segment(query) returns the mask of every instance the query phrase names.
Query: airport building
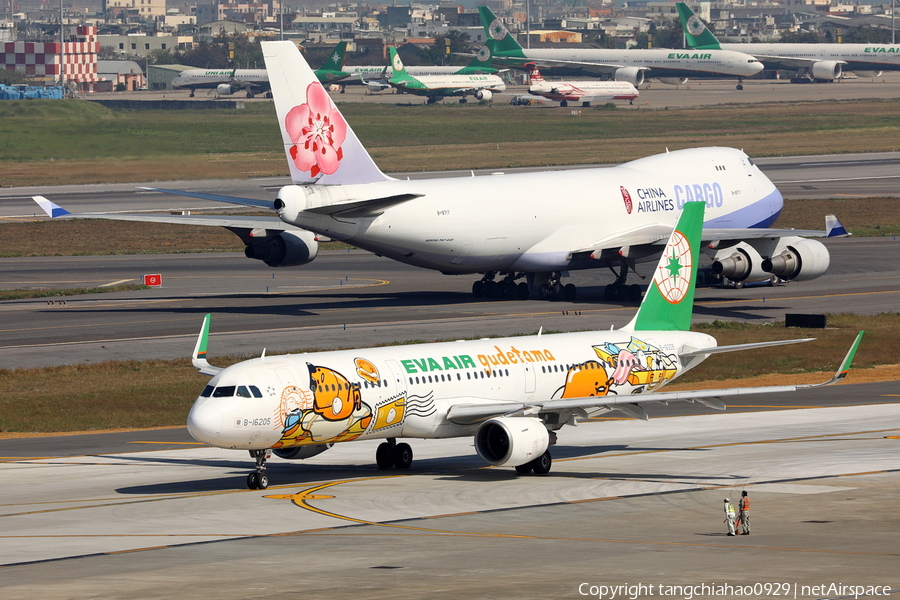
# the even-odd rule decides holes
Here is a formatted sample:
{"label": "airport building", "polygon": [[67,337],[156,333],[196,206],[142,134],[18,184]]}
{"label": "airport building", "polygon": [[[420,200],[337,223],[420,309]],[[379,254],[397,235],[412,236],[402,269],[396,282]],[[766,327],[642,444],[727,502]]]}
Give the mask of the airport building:
{"label": "airport building", "polygon": [[0,67],[9,70],[20,70],[30,77],[48,84],[63,81],[76,83],[78,91],[93,92],[98,81],[97,62],[100,46],[97,36],[97,28],[92,26],[79,26],[66,42],[29,42],[21,41],[0,43]]}

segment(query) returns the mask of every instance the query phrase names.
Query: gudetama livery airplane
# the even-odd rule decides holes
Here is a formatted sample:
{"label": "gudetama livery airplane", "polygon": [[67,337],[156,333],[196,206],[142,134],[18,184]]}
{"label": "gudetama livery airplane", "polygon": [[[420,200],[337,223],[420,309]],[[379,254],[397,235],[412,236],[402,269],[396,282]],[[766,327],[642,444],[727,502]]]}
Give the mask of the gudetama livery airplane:
{"label": "gudetama livery airplane", "polygon": [[[648,418],[643,403],[689,401],[724,410],[723,396],[790,391],[817,385],[668,392],[658,390],[712,354],[808,341],[790,340],[718,347],[713,336],[689,331],[705,203],[688,202],[669,237],[649,288],[633,320],[621,330],[598,331],[309,353],[255,358],[220,370],[206,360],[210,316],[206,316],[194,352],[193,365],[212,378],[190,410],[186,426],[196,440],[216,447],[249,450],[257,465],[246,481],[250,489],[264,489],[270,484],[265,465],[271,453],[283,459],[303,459],[319,454],[336,444],[365,439],[383,439],[374,456],[379,469],[409,469],[414,454],[410,445],[397,439],[473,436],[476,453],[489,465],[514,467],[519,474],[547,474],[551,467],[550,447],[557,442],[557,431],[568,424],[614,410],[639,419]],[[820,386],[835,383],[846,375],[861,338],[861,331],[834,377]]]}

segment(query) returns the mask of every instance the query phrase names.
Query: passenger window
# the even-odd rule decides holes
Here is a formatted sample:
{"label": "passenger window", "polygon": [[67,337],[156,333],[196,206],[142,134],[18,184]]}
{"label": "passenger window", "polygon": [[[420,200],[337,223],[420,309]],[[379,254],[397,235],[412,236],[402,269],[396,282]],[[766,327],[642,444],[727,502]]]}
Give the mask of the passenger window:
{"label": "passenger window", "polygon": [[258,388],[257,386],[250,385],[249,388],[255,398],[262,398],[263,396],[261,392]]}
{"label": "passenger window", "polygon": [[207,385],[201,393],[200,396],[203,397],[210,397],[212,394],[214,389],[215,389],[212,385]]}
{"label": "passenger window", "polygon": [[231,397],[235,395],[235,386],[220,386],[215,389],[213,393],[213,397]]}
{"label": "passenger window", "polygon": [[251,396],[250,392],[249,391],[246,386],[238,386],[236,395],[239,397],[246,398],[250,398]]}

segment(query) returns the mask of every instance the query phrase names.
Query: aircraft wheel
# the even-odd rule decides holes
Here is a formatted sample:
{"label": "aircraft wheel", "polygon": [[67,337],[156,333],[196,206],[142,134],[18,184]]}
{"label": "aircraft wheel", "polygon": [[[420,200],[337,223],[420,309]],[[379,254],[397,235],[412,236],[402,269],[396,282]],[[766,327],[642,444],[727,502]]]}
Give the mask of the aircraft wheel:
{"label": "aircraft wheel", "polygon": [[[273,98],[273,96],[271,92],[266,92],[265,97],[265,98],[269,99]],[[343,91],[342,92],[343,94]]]}
{"label": "aircraft wheel", "polygon": [[528,287],[528,284],[524,282],[520,282],[516,287],[516,298],[519,300],[527,300],[530,294]]}
{"label": "aircraft wheel", "polygon": [[548,449],[539,457],[530,463],[535,474],[540,475],[546,475],[551,471],[552,459]]}
{"label": "aircraft wheel", "polygon": [[475,298],[483,298],[485,295],[485,282],[481,280],[478,280],[473,283],[472,288],[472,293]]}
{"label": "aircraft wheel", "polygon": [[636,284],[632,284],[629,288],[629,294],[630,300],[635,301],[641,301],[641,289],[640,285]]}
{"label": "aircraft wheel", "polygon": [[502,298],[506,300],[515,300],[517,296],[517,285],[511,281],[506,283],[502,284]]}
{"label": "aircraft wheel", "polygon": [[742,281],[738,281],[734,282],[734,288],[737,289],[742,289],[744,286],[744,282]]}
{"label": "aircraft wheel", "polygon": [[558,281],[551,286],[551,301],[559,301],[563,299],[563,287]]}
{"label": "aircraft wheel", "polygon": [[499,297],[498,288],[498,283],[494,281],[486,281],[484,287],[484,293],[485,297],[495,299]]}
{"label": "aircraft wheel", "polygon": [[464,104],[468,102],[466,98],[461,98],[459,101],[460,104]]}
{"label": "aircraft wheel", "polygon": [[395,446],[391,452],[391,456],[395,467],[401,470],[408,469],[411,465],[413,458],[413,453],[411,447],[405,443],[400,443]]}
{"label": "aircraft wheel", "polygon": [[604,299],[608,301],[614,301],[616,298],[616,286],[613,284],[607,284],[604,289]]}
{"label": "aircraft wheel", "polygon": [[552,294],[550,286],[548,284],[544,284],[539,288],[539,293],[541,300],[551,300]]}
{"label": "aircraft wheel", "polygon": [[738,84],[736,87],[737,90],[742,90],[744,89],[742,84]]}
{"label": "aircraft wheel", "polygon": [[376,449],[376,462],[379,469],[384,470],[390,469],[394,463],[392,456],[392,446],[386,442],[382,442]]}
{"label": "aircraft wheel", "polygon": [[525,464],[516,466],[515,469],[518,474],[524,475],[529,474],[532,470],[532,466],[530,462]]}
{"label": "aircraft wheel", "polygon": [[247,481],[247,485],[248,489],[258,489],[258,473],[253,472],[248,475]]}
{"label": "aircraft wheel", "polygon": [[620,285],[616,287],[616,299],[620,301],[630,301],[630,286],[626,285]]}
{"label": "aircraft wheel", "polygon": [[577,294],[577,289],[575,285],[570,283],[565,285],[563,289],[563,299],[568,302],[574,302],[576,298]]}
{"label": "aircraft wheel", "polygon": [[268,488],[269,482],[267,475],[264,473],[259,473],[256,479],[257,487],[256,489],[264,490]]}
{"label": "aircraft wheel", "polygon": [[194,98],[192,97],[196,97],[195,96],[193,89],[189,95],[189,97]]}
{"label": "aircraft wheel", "polygon": [[562,100],[561,102],[560,100],[560,107],[566,107],[568,106],[568,102],[566,100]]}

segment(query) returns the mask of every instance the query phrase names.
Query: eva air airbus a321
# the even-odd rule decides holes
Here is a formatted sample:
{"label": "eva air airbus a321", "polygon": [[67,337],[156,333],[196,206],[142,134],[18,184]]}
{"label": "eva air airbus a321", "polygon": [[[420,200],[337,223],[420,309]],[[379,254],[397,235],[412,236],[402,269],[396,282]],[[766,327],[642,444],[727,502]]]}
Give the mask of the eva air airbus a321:
{"label": "eva air airbus a321", "polygon": [[[687,202],[666,244],[649,288],[634,319],[621,330],[597,331],[400,346],[261,357],[220,369],[205,360],[210,317],[205,319],[194,353],[193,365],[212,378],[193,405],[186,422],[194,439],[216,447],[249,450],[257,465],[246,481],[250,489],[265,489],[269,483],[265,463],[272,453],[283,459],[306,459],[344,442],[383,438],[373,458],[380,469],[409,469],[413,459],[413,447],[399,439],[473,437],[476,452],[488,465],[514,467],[518,473],[545,475],[552,469],[550,447],[557,443],[560,428],[614,410],[638,419],[647,419],[644,403],[691,401],[724,410],[723,396],[790,391],[817,385],[669,392],[659,390],[712,354],[808,341],[792,340],[718,347],[713,336],[689,331],[705,203]],[[846,375],[861,338],[861,331],[834,377],[821,386],[837,382]]]}

